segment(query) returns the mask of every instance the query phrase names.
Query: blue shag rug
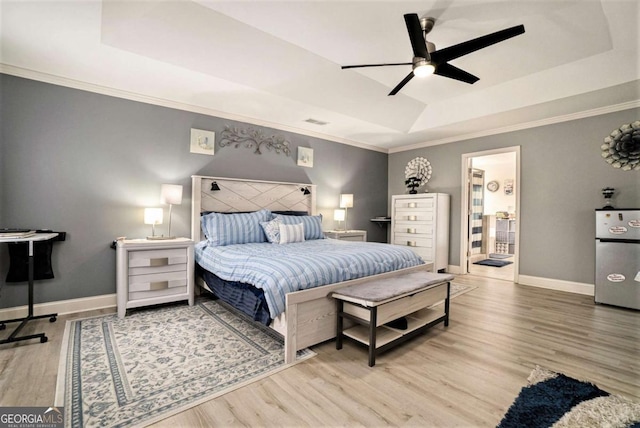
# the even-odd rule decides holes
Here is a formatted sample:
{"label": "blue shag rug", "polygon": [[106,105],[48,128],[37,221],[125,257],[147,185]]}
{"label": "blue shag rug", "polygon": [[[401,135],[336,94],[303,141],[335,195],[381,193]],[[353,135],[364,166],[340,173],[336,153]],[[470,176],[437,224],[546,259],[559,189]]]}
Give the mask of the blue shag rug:
{"label": "blue shag rug", "polygon": [[640,428],[640,404],[620,396],[610,394],[591,383],[581,381],[542,368],[537,366],[528,378],[529,385],[523,388],[499,424],[497,428],[597,427],[622,428],[629,427]]}

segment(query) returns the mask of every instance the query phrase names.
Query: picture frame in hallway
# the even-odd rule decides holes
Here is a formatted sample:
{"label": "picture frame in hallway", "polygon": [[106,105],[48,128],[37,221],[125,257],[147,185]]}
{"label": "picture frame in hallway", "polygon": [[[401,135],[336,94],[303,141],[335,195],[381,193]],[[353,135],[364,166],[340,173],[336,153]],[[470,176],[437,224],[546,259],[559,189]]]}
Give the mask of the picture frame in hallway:
{"label": "picture frame in hallway", "polygon": [[514,180],[512,179],[505,179],[504,182],[504,194],[508,196],[513,195],[514,189]]}

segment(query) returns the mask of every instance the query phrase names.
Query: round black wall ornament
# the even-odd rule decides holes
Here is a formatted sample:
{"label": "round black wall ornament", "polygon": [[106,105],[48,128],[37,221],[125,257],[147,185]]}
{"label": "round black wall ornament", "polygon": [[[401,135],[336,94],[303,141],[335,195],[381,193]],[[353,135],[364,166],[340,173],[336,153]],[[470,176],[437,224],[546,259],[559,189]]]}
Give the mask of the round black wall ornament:
{"label": "round black wall ornament", "polygon": [[601,146],[601,154],[605,161],[615,168],[626,171],[635,170],[640,170],[640,119],[630,124],[625,124],[610,133],[610,135],[604,138],[604,142]]}

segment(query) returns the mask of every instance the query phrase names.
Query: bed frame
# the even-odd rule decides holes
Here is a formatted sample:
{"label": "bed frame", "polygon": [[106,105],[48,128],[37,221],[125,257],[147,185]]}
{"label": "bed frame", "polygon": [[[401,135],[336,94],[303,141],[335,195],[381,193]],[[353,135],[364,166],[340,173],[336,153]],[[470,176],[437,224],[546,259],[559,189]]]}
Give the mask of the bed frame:
{"label": "bed frame", "polygon": [[[308,184],[250,180],[200,176],[192,176],[192,239],[197,242],[203,239],[200,224],[201,213],[206,211],[229,212],[255,211],[264,208],[274,211],[280,210],[305,211],[316,215],[316,185]],[[272,327],[283,335],[285,340],[285,363],[291,363],[295,361],[297,351],[336,337],[336,303],[329,295],[340,288],[377,279],[396,276],[419,270],[433,271],[433,264],[428,263],[419,266],[367,277],[351,280],[287,294],[284,313],[272,323]],[[211,190],[214,182],[220,190]],[[202,278],[196,278],[199,284],[204,285]]]}

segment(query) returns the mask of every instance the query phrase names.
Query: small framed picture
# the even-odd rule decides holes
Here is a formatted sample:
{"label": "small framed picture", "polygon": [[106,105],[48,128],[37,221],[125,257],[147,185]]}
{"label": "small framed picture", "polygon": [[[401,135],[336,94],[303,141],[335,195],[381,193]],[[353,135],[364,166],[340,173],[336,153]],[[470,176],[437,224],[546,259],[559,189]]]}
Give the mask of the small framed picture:
{"label": "small framed picture", "polygon": [[313,167],[313,149],[306,147],[298,147],[297,156],[297,165],[305,167]]}
{"label": "small framed picture", "polygon": [[190,138],[190,152],[199,154],[214,155],[215,141],[215,134],[213,131],[209,131],[197,129],[192,128]]}
{"label": "small framed picture", "polygon": [[507,195],[513,195],[514,189],[514,180],[512,179],[505,179],[504,182],[504,194]]}

